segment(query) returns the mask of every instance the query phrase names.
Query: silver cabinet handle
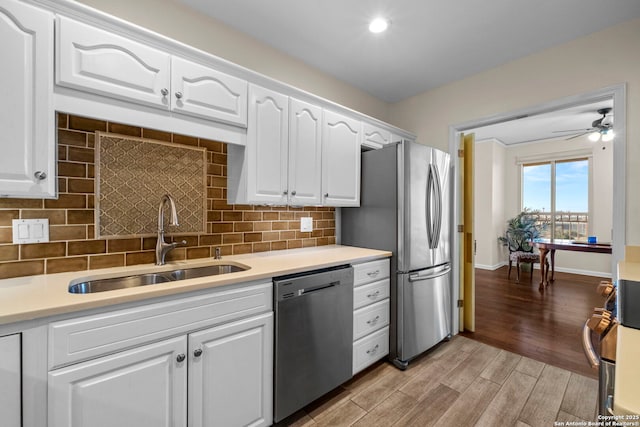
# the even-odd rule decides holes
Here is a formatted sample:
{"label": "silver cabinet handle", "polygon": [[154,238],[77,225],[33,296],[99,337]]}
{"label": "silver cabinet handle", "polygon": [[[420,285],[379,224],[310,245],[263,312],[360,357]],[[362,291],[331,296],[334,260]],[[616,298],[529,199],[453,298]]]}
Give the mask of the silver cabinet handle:
{"label": "silver cabinet handle", "polygon": [[43,180],[47,178],[47,176],[46,172],[42,171],[37,171],[34,173],[34,177],[38,180]]}
{"label": "silver cabinet handle", "polygon": [[367,273],[368,276],[371,277],[376,277],[380,272],[379,268],[378,270],[372,271]]}
{"label": "silver cabinet handle", "polygon": [[169,94],[169,90],[166,88],[162,88],[164,89],[160,89],[162,90],[160,91],[163,96],[164,97],[168,95]]}
{"label": "silver cabinet handle", "polygon": [[194,356],[196,357],[200,357],[202,355],[203,351],[203,350],[199,348],[194,350]]}
{"label": "silver cabinet handle", "polygon": [[183,93],[181,92],[176,92],[175,95],[177,99],[181,99],[183,97]]}
{"label": "silver cabinet handle", "polygon": [[291,195],[295,196],[296,195],[296,191],[294,189],[291,193]]}
{"label": "silver cabinet handle", "polygon": [[288,193],[287,189],[286,191],[285,189],[283,192],[283,195],[287,195]]}
{"label": "silver cabinet handle", "polygon": [[179,362],[179,363],[184,361],[186,357],[185,354],[179,353],[181,354],[178,354],[176,358],[177,362]]}
{"label": "silver cabinet handle", "polygon": [[378,314],[375,318],[371,319],[366,322],[367,324],[371,325],[375,324],[379,319],[380,317]]}
{"label": "silver cabinet handle", "polygon": [[366,351],[366,353],[371,355],[376,353],[379,347],[379,344],[376,344],[374,347]]}
{"label": "silver cabinet handle", "polygon": [[329,193],[325,193],[324,196],[325,197],[329,197]]}
{"label": "silver cabinet handle", "polygon": [[368,298],[370,298],[374,299],[378,297],[380,293],[379,289],[378,291],[376,291],[372,293],[367,295]]}

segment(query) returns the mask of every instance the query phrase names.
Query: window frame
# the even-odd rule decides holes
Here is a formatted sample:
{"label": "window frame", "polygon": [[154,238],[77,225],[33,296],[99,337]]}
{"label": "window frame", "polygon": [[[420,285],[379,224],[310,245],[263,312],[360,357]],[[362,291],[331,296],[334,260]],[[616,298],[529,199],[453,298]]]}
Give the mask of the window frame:
{"label": "window frame", "polygon": [[538,158],[524,159],[519,159],[518,162],[520,166],[520,180],[519,203],[521,211],[525,209],[524,202],[524,168],[528,166],[549,165],[551,170],[550,185],[551,189],[550,194],[550,210],[549,212],[551,220],[550,227],[550,239],[555,241],[556,223],[556,163],[566,163],[580,161],[587,161],[588,174],[587,181],[588,188],[587,195],[587,214],[588,218],[587,223],[587,237],[593,229],[593,197],[592,193],[593,189],[593,157],[591,153],[588,155],[581,155],[574,153],[575,156],[562,156],[554,157],[550,156],[545,159]]}

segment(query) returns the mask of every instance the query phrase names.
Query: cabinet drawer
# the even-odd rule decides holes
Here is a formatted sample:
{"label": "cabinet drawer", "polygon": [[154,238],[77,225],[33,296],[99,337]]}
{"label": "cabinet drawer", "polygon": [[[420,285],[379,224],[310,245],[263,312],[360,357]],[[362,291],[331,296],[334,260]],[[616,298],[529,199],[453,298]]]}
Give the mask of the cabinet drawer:
{"label": "cabinet drawer", "polygon": [[353,373],[354,375],[371,364],[388,354],[389,350],[389,328],[386,327],[355,342],[353,346]]}
{"label": "cabinet drawer", "polygon": [[389,298],[390,290],[390,282],[388,278],[380,281],[375,282],[358,287],[354,289],[354,310],[382,300]]}
{"label": "cabinet drawer", "polygon": [[354,270],[354,287],[389,277],[389,259],[384,259],[382,260],[374,261],[362,264],[357,264],[353,266]]}
{"label": "cabinet drawer", "polygon": [[354,341],[389,324],[389,299],[385,300],[357,310],[354,313],[353,330],[354,328]]}
{"label": "cabinet drawer", "polygon": [[49,324],[49,370],[62,366],[129,348],[179,334],[245,317],[267,312],[272,310],[272,282],[254,285],[183,298],[174,301],[151,304],[56,322]]}

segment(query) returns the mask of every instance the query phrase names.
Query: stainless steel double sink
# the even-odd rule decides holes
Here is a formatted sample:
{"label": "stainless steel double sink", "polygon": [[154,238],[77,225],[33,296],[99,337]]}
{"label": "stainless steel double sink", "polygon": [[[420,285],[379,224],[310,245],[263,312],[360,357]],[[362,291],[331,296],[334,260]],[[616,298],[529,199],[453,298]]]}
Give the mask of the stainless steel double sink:
{"label": "stainless steel double sink", "polygon": [[176,269],[176,270],[146,273],[116,277],[94,279],[70,284],[68,289],[69,293],[80,294],[84,294],[136,287],[202,277],[233,273],[247,270],[251,268],[241,264],[217,264],[208,266]]}

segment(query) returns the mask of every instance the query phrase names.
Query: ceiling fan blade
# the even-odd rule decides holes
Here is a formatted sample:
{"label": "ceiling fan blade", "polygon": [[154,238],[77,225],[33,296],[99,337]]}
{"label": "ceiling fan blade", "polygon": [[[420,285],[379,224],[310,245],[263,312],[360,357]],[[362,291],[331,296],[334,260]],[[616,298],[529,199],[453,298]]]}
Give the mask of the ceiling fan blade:
{"label": "ceiling fan blade", "polygon": [[561,133],[570,132],[568,133],[577,132],[588,132],[594,130],[593,128],[584,129],[584,128],[582,129],[565,130],[553,131],[551,132],[554,133]]}
{"label": "ceiling fan blade", "polygon": [[571,140],[585,135],[591,132],[589,131],[581,133],[574,135],[570,137],[565,139],[566,140]]}

